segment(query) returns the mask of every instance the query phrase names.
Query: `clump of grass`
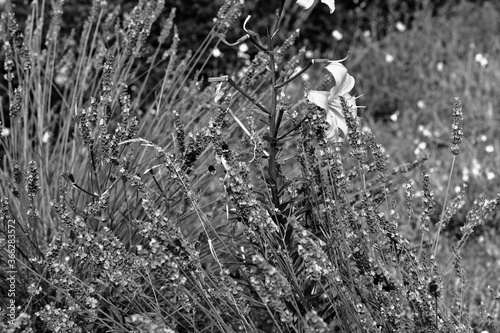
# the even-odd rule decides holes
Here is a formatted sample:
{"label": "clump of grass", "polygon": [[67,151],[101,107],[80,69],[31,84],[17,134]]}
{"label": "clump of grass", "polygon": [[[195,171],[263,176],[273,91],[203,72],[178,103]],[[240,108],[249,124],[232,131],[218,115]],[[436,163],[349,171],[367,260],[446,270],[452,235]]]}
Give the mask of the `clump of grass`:
{"label": "clump of grass", "polygon": [[[275,36],[291,3],[282,2],[267,38],[251,30],[251,20],[244,21],[245,36],[230,44],[230,28],[238,22],[243,4],[239,1],[227,0],[220,10],[213,30],[195,54],[177,54],[179,37],[175,24],[175,10],[171,10],[154,51],[146,51],[152,27],[164,9],[161,1],[140,2],[129,15],[120,15],[97,0],[77,42],[70,40],[63,50],[56,46],[63,3],[55,2],[48,34],[43,36],[43,12],[35,3],[23,34],[10,14],[1,38],[16,45],[4,52],[10,115],[1,122],[9,126],[10,134],[2,138],[1,203],[2,235],[7,237],[7,224],[16,225],[15,258],[13,265],[6,250],[0,254],[1,271],[16,270],[16,318],[11,321],[4,313],[2,327],[9,331],[72,332],[97,331],[172,332],[317,332],[472,331],[464,295],[468,289],[460,251],[473,229],[482,223],[497,208],[500,198],[478,197],[468,215],[461,237],[447,261],[441,262],[436,250],[444,246],[439,230],[457,212],[465,198],[464,192],[444,204],[437,229],[431,223],[435,206],[424,158],[394,168],[384,150],[370,131],[364,131],[350,99],[339,96],[337,121],[345,121],[348,132],[334,136],[333,142],[324,134],[337,125],[325,122],[325,110],[300,97],[295,103],[286,90],[310,67],[330,61],[316,58],[297,71],[303,54],[287,56],[298,35],[297,30],[282,42]],[[239,75],[212,77],[208,87],[192,79],[195,65],[206,56],[215,40],[232,45],[247,42],[260,51]],[[496,305],[488,303],[476,328],[494,327]],[[422,202],[418,203],[410,176],[414,170],[422,169]],[[457,154],[462,135],[457,103],[452,144]],[[399,229],[409,222],[418,225],[419,240],[408,239]],[[152,68],[166,67],[162,80],[149,92]],[[452,263],[459,278],[458,289],[453,288],[447,268]],[[341,84],[327,77],[322,83],[330,87]],[[407,202],[397,195],[405,185]],[[407,208],[407,216],[400,216],[398,206]],[[495,299],[498,286],[490,286]],[[168,48],[160,58],[163,43]],[[145,63],[150,70],[140,72]]]}

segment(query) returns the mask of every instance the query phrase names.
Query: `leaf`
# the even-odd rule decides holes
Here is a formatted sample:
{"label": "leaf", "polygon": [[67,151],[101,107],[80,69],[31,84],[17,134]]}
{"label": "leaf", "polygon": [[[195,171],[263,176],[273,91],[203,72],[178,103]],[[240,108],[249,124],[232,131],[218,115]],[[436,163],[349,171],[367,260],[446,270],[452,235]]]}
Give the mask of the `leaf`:
{"label": "leaf", "polygon": [[269,135],[264,135],[262,138],[262,139],[271,143],[278,143],[279,141]]}

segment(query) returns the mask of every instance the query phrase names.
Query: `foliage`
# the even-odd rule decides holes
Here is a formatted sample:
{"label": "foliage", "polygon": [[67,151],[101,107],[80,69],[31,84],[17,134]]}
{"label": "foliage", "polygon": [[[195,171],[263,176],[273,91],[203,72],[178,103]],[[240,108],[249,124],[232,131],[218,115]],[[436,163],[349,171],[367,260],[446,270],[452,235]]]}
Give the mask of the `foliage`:
{"label": "foliage", "polygon": [[[330,60],[307,57],[297,31],[287,29],[287,12],[302,14],[293,0],[275,4],[272,24],[268,24],[269,36],[254,27],[255,17],[244,22],[240,17],[245,9],[241,1],[228,0],[223,3],[211,28],[197,52],[178,53],[181,32],[175,23],[176,10],[164,7],[164,1],[140,1],[129,13],[96,0],[78,33],[66,35],[60,29],[63,18],[62,1],[53,1],[49,19],[36,1],[22,29],[13,14],[3,13],[0,34],[3,44],[4,79],[2,96],[8,96],[8,113],[2,119],[2,162],[0,175],[2,251],[0,255],[2,299],[9,300],[8,272],[15,270],[16,316],[12,323],[7,312],[3,313],[2,328],[10,332],[94,332],[117,331],[146,332],[467,332],[498,329],[500,282],[491,276],[496,263],[481,272],[487,281],[468,285],[468,239],[498,210],[499,194],[469,192],[465,184],[454,195],[451,185],[462,154],[471,154],[463,133],[470,134],[467,109],[474,95],[464,94],[468,104],[442,102],[450,116],[440,120],[449,135],[442,145],[451,149],[443,195],[436,198],[428,169],[439,157],[398,155],[407,162],[394,166],[376,136],[387,126],[356,114],[344,93],[333,96],[337,118],[345,122],[349,134],[325,135],[334,123],[325,121],[331,113],[306,100],[310,83],[327,92],[338,84],[322,69]],[[197,81],[215,46],[224,43],[239,50],[243,64],[237,73]],[[366,86],[391,87],[391,83],[374,79],[379,69],[389,80],[391,67],[363,65],[367,57],[350,58],[358,91],[367,90],[375,102],[388,97]],[[381,41],[369,45],[368,50],[390,48],[407,49],[406,38],[390,33]],[[443,229],[469,201],[458,239],[449,239]],[[428,20],[439,25],[423,10],[408,33],[417,39]],[[422,119],[401,111],[401,130]],[[472,285],[482,296],[478,307],[469,296]],[[250,56],[239,47],[243,42],[254,51]],[[235,36],[232,28],[243,25],[244,34]],[[311,72],[309,83],[297,83]],[[457,49],[456,66],[464,58]],[[421,40],[430,43],[433,30]],[[408,51],[405,59],[411,63],[413,54]],[[396,144],[390,151],[406,150]],[[363,120],[373,129],[364,129]]]}

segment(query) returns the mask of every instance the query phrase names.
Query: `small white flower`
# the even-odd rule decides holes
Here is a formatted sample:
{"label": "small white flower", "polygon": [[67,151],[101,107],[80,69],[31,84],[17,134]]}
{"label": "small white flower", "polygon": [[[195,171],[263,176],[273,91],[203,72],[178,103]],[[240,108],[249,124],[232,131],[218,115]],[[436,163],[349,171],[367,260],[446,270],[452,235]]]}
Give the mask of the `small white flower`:
{"label": "small white flower", "polygon": [[417,107],[420,109],[424,109],[426,106],[425,102],[423,100],[419,100],[417,103]]}
{"label": "small white flower", "polygon": [[485,151],[488,153],[490,153],[494,152],[494,146],[492,145],[488,145],[485,147]]}
{"label": "small white flower", "polygon": [[343,39],[343,35],[340,31],[336,30],[334,30],[331,35],[332,35],[332,36],[335,40],[339,41]]}
{"label": "small white flower", "polygon": [[52,133],[48,131],[47,131],[43,134],[42,141],[44,143],[48,143],[52,135]]}
{"label": "small white flower", "polygon": [[419,125],[418,127],[418,131],[421,132],[424,137],[432,137],[432,133],[429,129],[422,125]]}
{"label": "small white flower", "polygon": [[55,75],[54,81],[55,83],[60,86],[64,85],[68,80],[68,76],[63,73],[59,73]]}
{"label": "small white flower", "polygon": [[427,148],[427,143],[425,142],[420,142],[415,149],[414,152],[415,155],[419,155],[421,152]]}
{"label": "small white flower", "polygon": [[482,54],[481,53],[477,53],[475,56],[475,61],[480,64],[483,68],[487,66],[488,65],[488,61],[486,57]]}
{"label": "small white flower", "polygon": [[489,170],[487,171],[486,172],[486,178],[489,180],[491,180],[495,178],[496,177],[494,173],[495,172],[493,172]]}
{"label": "small white flower", "polygon": [[218,58],[222,56],[222,52],[217,48],[214,48],[212,51],[212,56],[216,58]]}
{"label": "small white flower", "polygon": [[10,134],[10,129],[5,127],[2,129],[1,136],[4,137],[8,137]]}
{"label": "small white flower", "polygon": [[474,177],[478,177],[480,174],[481,166],[477,159],[474,158],[472,161],[472,173]]}
{"label": "small white flower", "polygon": [[243,43],[239,45],[238,50],[237,56],[240,58],[247,59],[248,59],[251,57],[246,53],[249,49],[248,45],[245,43]]}
{"label": "small white flower", "polygon": [[366,29],[363,33],[363,37],[366,39],[369,39],[371,36],[371,31],[367,30]]}
{"label": "small white flower", "polygon": [[249,49],[248,45],[245,43],[243,43],[239,45],[239,52],[246,53]]}
{"label": "small white flower", "polygon": [[389,118],[390,118],[391,121],[396,122],[398,120],[399,112],[399,111],[394,112],[396,113],[391,114]]}
{"label": "small white flower", "polygon": [[385,61],[388,63],[392,63],[394,60],[394,56],[390,55],[392,54],[387,53],[385,56]]}
{"label": "small white flower", "polygon": [[464,167],[462,173],[462,180],[465,182],[469,181],[470,172],[468,168]]}
{"label": "small white flower", "polygon": [[398,21],[395,25],[396,29],[401,32],[404,32],[406,29],[406,27],[402,22]]}
{"label": "small white flower", "polygon": [[437,71],[442,72],[444,68],[444,66],[443,62],[438,62],[436,66]]}

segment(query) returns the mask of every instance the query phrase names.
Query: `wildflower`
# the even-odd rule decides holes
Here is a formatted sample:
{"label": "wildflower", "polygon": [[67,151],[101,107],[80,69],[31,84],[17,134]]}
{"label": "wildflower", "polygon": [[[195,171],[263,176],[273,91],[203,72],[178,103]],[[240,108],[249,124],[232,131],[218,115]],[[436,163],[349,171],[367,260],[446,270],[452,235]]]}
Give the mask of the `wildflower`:
{"label": "wildflower", "polygon": [[29,197],[31,198],[35,197],[40,187],[39,182],[38,167],[36,162],[34,161],[30,161],[29,164],[29,171],[26,172],[25,180],[26,184],[26,190],[28,194]]}
{"label": "wildflower", "polygon": [[168,18],[164,24],[160,34],[159,41],[162,45],[164,43],[168,36],[169,36],[173,26],[173,22],[176,14],[176,9],[175,7],[171,9],[171,10]]}
{"label": "wildflower", "polygon": [[372,151],[373,157],[374,155],[376,169],[382,174],[384,174],[388,167],[388,157],[384,149],[381,144],[377,143],[376,139],[372,133],[368,133],[366,136],[368,145]]}
{"label": "wildflower", "polygon": [[440,72],[442,72],[444,68],[444,66],[443,62],[438,62],[436,66],[436,69]]}
{"label": "wildflower", "polygon": [[332,35],[332,36],[335,40],[339,40],[338,41],[343,39],[343,35],[340,31],[336,30],[334,30],[331,35]]}
{"label": "wildflower", "polygon": [[[314,3],[314,0],[297,0],[297,4],[307,9],[311,7]],[[335,8],[335,1],[333,0],[321,0],[321,2],[326,4],[330,9],[330,14],[332,14],[334,12]]]}
{"label": "wildflower", "polygon": [[392,63],[394,60],[394,56],[388,53],[385,55],[385,59],[386,63]]}
{"label": "wildflower", "polygon": [[176,142],[180,153],[184,155],[185,149],[185,134],[182,122],[180,121],[180,117],[177,111],[175,110],[173,111],[174,117],[174,126],[176,134],[175,139],[176,137]]}
{"label": "wildflower", "polygon": [[422,191],[424,208],[423,210],[422,219],[423,224],[422,225],[423,230],[427,232],[429,231],[430,218],[433,213],[435,209],[434,194],[431,189],[430,183],[430,179],[429,175],[426,170],[423,170],[422,175],[423,187]]}
{"label": "wildflower", "polygon": [[399,115],[399,111],[396,111],[396,112],[390,115],[389,117],[391,121],[396,122],[398,119]]}
{"label": "wildflower", "polygon": [[18,184],[20,184],[22,180],[23,177],[19,163],[17,161],[13,161],[12,166],[12,170],[14,177],[15,182]]}
{"label": "wildflower", "polygon": [[424,137],[432,137],[432,133],[429,129],[422,125],[419,125],[418,127],[418,131],[421,132]]}
{"label": "wildflower", "polygon": [[323,333],[328,331],[328,326],[324,321],[320,315],[313,309],[305,314],[305,332]]}
{"label": "wildflower", "polygon": [[8,137],[10,134],[10,129],[5,127],[2,127],[0,130],[0,136],[3,137]]}
{"label": "wildflower", "polygon": [[415,195],[413,188],[413,183],[411,179],[407,178],[406,179],[406,183],[405,181],[404,187],[406,195],[406,203],[408,215],[411,216],[414,210],[413,199]]}
{"label": "wildflower", "polygon": [[419,100],[417,103],[417,107],[420,109],[424,109],[426,106],[425,102],[423,100]]}
{"label": "wildflower", "polygon": [[115,70],[114,65],[115,58],[113,54],[109,52],[106,57],[105,60],[102,70],[103,70],[102,79],[102,93],[105,98],[108,99],[111,92],[112,87],[114,83],[113,78]]}
{"label": "wildflower", "polygon": [[421,154],[423,150],[424,151],[427,147],[427,143],[425,142],[419,142],[417,146],[414,151],[414,154],[417,155]]}
{"label": "wildflower", "polygon": [[224,4],[220,8],[214,21],[215,25],[215,30],[218,36],[225,39],[225,35],[228,30],[229,29],[234,26],[236,19],[240,16],[244,6],[244,1],[239,0],[225,0]]}
{"label": "wildflower", "polygon": [[53,134],[49,131],[45,131],[42,138],[42,142],[46,144],[47,143],[48,143],[52,135]]}
{"label": "wildflower", "polygon": [[212,56],[216,58],[218,58],[222,56],[222,52],[217,48],[214,48],[212,52]]}
{"label": "wildflower", "polygon": [[404,32],[406,29],[406,27],[402,22],[398,21],[395,25],[396,29],[400,32]]}
{"label": "wildflower", "polygon": [[487,58],[482,54],[481,53],[477,53],[475,56],[475,61],[480,64],[483,68],[487,66],[488,62]]}
{"label": "wildflower", "polygon": [[4,79],[8,81],[12,80],[13,76],[12,72],[14,67],[14,57],[13,50],[9,42],[5,41],[3,46],[4,52],[4,59],[5,57],[4,64],[4,70],[6,74],[4,75]]}
{"label": "wildflower", "polygon": [[247,44],[245,43],[243,43],[239,45],[239,52],[245,53],[248,52],[249,48]]}
{"label": "wildflower", "polygon": [[24,87],[20,86],[14,90],[14,96],[10,104],[9,109],[9,115],[11,119],[18,117],[21,110],[22,104],[22,98],[23,88]]}
{"label": "wildflower", "polygon": [[459,145],[461,144],[463,135],[463,115],[461,101],[457,98],[455,98],[455,103],[453,109],[453,114],[452,133],[451,138],[453,146],[451,148],[452,153],[455,155],[459,155]]}
{"label": "wildflower", "polygon": [[352,89],[354,87],[355,81],[353,77],[347,73],[347,69],[343,65],[338,62],[332,62],[325,68],[333,75],[336,84],[329,92],[325,91],[310,91],[308,95],[308,100],[327,111],[327,121],[330,126],[326,133],[325,138],[329,141],[338,142],[342,142],[343,138],[340,138],[340,130],[346,137],[348,130],[347,125],[343,113],[340,97],[343,97],[348,105],[354,116],[357,108],[355,100],[349,93]]}

